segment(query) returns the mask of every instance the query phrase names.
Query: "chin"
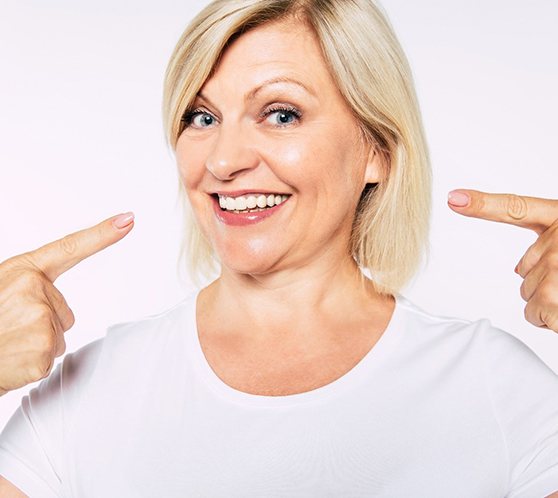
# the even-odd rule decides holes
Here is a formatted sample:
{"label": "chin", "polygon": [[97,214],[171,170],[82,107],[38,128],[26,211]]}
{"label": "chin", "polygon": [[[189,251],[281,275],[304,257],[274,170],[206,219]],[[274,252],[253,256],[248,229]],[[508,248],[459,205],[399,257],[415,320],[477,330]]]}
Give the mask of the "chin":
{"label": "chin", "polygon": [[247,246],[243,245],[236,245],[233,247],[223,248],[217,251],[221,265],[229,270],[240,273],[253,274],[262,274],[267,273],[275,269],[282,258],[281,258],[276,249],[272,249],[266,244],[255,248],[253,243]]}
{"label": "chin", "polygon": [[269,273],[274,270],[276,266],[275,262],[270,261],[268,257],[263,260],[246,259],[242,260],[237,259],[232,262],[230,258],[226,258],[226,260],[221,260],[221,266],[229,271],[242,274],[260,275]]}

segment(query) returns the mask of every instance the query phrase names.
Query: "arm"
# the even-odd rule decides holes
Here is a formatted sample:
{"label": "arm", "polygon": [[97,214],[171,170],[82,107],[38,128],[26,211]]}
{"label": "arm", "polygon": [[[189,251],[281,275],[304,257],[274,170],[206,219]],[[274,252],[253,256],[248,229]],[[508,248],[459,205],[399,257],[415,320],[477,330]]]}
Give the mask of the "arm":
{"label": "arm", "polygon": [[[25,494],[20,491],[17,487],[1,476],[0,477],[0,496],[4,498],[29,498]],[[548,497],[551,498],[558,495],[558,494]]]}

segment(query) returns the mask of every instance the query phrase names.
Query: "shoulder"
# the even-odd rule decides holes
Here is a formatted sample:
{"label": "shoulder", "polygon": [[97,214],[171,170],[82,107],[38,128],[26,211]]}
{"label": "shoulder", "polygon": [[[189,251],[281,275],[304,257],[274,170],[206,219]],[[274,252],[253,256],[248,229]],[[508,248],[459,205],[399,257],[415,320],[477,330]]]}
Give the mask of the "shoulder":
{"label": "shoulder", "polygon": [[188,318],[189,305],[193,303],[194,294],[187,296],[175,305],[162,312],[132,321],[116,323],[108,327],[105,336],[88,343],[73,352],[67,353],[47,378],[43,379],[38,386],[34,387],[22,402],[23,408],[42,412],[44,418],[50,417],[47,412],[60,419],[76,409],[89,394],[100,386],[103,390],[108,386],[129,382],[131,371],[144,372],[150,361],[160,360],[168,350],[176,349],[176,343],[172,340],[172,336],[181,333]]}
{"label": "shoulder", "polygon": [[489,329],[512,337],[510,333],[500,330],[493,326],[489,319],[485,318],[480,318],[475,320],[471,320],[459,317],[437,314],[427,311],[406,297],[398,294],[397,299],[398,305],[406,315],[408,320],[416,327],[420,327],[426,333],[434,334],[438,332],[442,332],[450,334],[457,333],[473,333],[480,330],[484,331]]}
{"label": "shoulder", "polygon": [[553,396],[558,408],[558,375],[523,341],[511,333],[494,326],[488,319],[471,320],[435,315],[425,311],[401,295],[398,299],[401,309],[401,313],[405,315],[405,338],[409,338],[441,348],[445,353],[444,358],[451,352],[458,354],[460,362],[468,356],[474,357],[476,367],[480,369],[497,404],[511,403],[520,406],[516,403],[522,396],[525,407],[530,398],[536,405],[536,399]]}
{"label": "shoulder", "polygon": [[104,349],[121,347],[146,349],[160,345],[173,334],[195,324],[194,314],[196,293],[190,293],[174,305],[161,312],[135,320],[115,323],[108,327],[104,340]]}
{"label": "shoulder", "polygon": [[176,347],[176,342],[194,322],[190,321],[196,294],[191,294],[164,311],[135,320],[112,324],[107,328],[105,336],[93,341],[66,355],[56,369],[43,383],[42,389],[64,391],[65,400],[73,400],[75,404],[88,392],[88,386],[99,383],[100,379],[112,378],[114,383],[118,383],[120,378],[129,381],[130,371],[144,371],[150,362],[159,361]]}
{"label": "shoulder", "polygon": [[105,336],[87,344],[65,356],[64,361],[68,361],[85,366],[93,363],[108,349],[121,347],[132,348],[145,348],[150,346],[154,343],[160,343],[162,339],[175,331],[182,326],[188,326],[188,321],[193,315],[193,309],[196,293],[191,293],[172,306],[161,312],[133,320],[114,323],[107,328]]}
{"label": "shoulder", "polygon": [[[400,319],[403,324],[404,335],[407,342],[425,345],[431,353],[438,348],[446,351],[452,348],[462,351],[466,349],[470,350],[475,349],[479,351],[482,346],[482,337],[487,330],[494,328],[488,319],[469,320],[462,318],[431,313],[425,310],[404,296],[397,295],[397,306]],[[500,331],[503,335],[507,333]]]}
{"label": "shoulder", "polygon": [[558,377],[527,344],[511,333],[494,326],[491,321],[485,318],[474,320],[438,315],[426,311],[403,296],[397,296],[400,311],[405,317],[405,336],[443,348],[457,348],[461,350],[474,350],[476,354],[482,356],[488,375],[509,377],[518,374],[518,370],[538,371],[549,378]]}

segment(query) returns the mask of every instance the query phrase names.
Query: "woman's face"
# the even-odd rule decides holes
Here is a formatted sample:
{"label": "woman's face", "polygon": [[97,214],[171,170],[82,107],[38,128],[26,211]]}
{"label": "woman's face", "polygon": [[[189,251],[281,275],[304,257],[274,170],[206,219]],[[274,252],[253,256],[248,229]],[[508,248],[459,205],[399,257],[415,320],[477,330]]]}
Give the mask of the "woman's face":
{"label": "woman's face", "polygon": [[176,151],[180,174],[200,228],[212,245],[224,266],[237,272],[257,274],[302,266],[319,258],[347,258],[349,237],[357,203],[365,184],[379,181],[379,162],[373,150],[360,139],[358,123],[339,92],[329,72],[313,32],[302,23],[293,20],[266,24],[243,34],[226,50],[214,74],[203,86],[186,121],[187,126],[179,138]]}

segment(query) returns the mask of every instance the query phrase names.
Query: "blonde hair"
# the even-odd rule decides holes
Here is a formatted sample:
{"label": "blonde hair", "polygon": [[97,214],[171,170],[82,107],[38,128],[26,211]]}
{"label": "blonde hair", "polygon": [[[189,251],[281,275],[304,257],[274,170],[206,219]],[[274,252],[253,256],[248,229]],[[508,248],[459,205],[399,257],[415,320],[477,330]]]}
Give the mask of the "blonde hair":
{"label": "blonde hair", "polygon": [[[376,0],[215,0],[202,10],[189,24],[172,53],[165,76],[163,104],[163,117],[167,141],[174,151],[181,131],[181,118],[215,68],[223,51],[237,37],[248,30],[266,23],[293,16],[307,23],[317,35],[325,59],[341,93],[359,121],[364,137],[372,143],[381,155],[385,166],[385,177],[379,184],[367,185],[359,201],[351,235],[351,253],[360,268],[369,271],[376,288],[381,293],[397,293],[415,274],[427,249],[431,195],[431,176],[428,149],[410,67],[386,14]],[[187,220],[187,232],[180,256],[186,250],[194,280],[200,273],[207,276],[216,269],[216,260],[211,246],[196,226],[182,183],[178,184]]]}

